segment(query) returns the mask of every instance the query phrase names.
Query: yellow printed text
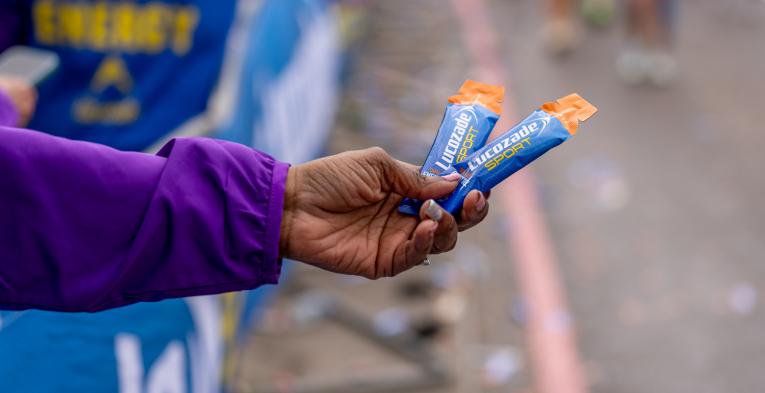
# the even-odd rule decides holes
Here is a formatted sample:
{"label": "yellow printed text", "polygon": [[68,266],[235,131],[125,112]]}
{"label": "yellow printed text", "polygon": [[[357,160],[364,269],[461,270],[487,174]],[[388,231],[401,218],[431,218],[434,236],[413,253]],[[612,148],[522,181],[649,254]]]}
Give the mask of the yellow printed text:
{"label": "yellow printed text", "polygon": [[91,50],[97,52],[111,52],[118,51],[130,53],[156,54],[168,49],[178,56],[186,54],[192,47],[194,34],[199,21],[199,12],[195,6],[158,3],[111,2],[101,1],[92,3],[80,2],[64,2],[52,0],[38,0],[33,7],[33,20],[35,36],[40,43],[53,46],[57,45]]}
{"label": "yellow printed text", "polygon": [[121,125],[133,123],[139,117],[141,108],[140,104],[136,99],[128,97],[119,101],[113,102],[103,102],[88,98],[83,98],[75,102],[73,106],[74,117],[80,124],[96,124],[94,123]]}
{"label": "yellow printed text", "polygon": [[462,162],[466,159],[469,149],[474,146],[474,141],[477,131],[471,124],[469,129],[466,134],[456,158],[456,163]]}
{"label": "yellow printed text", "polygon": [[504,159],[508,159],[512,157],[519,151],[526,147],[530,146],[530,138],[524,138],[518,143],[511,146],[502,152],[485,163],[484,166],[490,171],[496,168]]}

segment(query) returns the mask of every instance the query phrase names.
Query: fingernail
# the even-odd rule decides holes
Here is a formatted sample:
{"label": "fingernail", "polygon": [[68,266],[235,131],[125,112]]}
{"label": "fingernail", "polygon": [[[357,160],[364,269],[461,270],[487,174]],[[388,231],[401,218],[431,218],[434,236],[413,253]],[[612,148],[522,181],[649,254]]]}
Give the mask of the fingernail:
{"label": "fingernail", "polygon": [[441,207],[437,204],[435,200],[431,199],[427,201],[427,206],[425,210],[425,215],[437,222],[441,220],[443,216],[443,211]]}
{"label": "fingernail", "polygon": [[479,198],[477,202],[476,203],[476,210],[480,212],[481,211],[486,207],[486,199],[483,193],[479,192]]}
{"label": "fingernail", "polygon": [[452,182],[460,180],[461,176],[460,174],[455,172],[441,177],[445,180]]}

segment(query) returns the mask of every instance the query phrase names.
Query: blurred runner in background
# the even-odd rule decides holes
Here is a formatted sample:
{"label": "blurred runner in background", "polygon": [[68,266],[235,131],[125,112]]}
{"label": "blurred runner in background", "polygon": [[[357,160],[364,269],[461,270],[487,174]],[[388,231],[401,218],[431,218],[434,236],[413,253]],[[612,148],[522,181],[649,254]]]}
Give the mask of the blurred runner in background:
{"label": "blurred runner in background", "polygon": [[627,41],[618,61],[618,67],[620,75],[625,82],[632,84],[651,83],[658,86],[666,86],[673,80],[676,70],[676,64],[672,52],[673,21],[675,17],[675,0],[630,0],[627,4]]}
{"label": "blurred runner in background", "polygon": [[[623,81],[631,85],[648,84],[659,86],[667,86],[673,79],[676,72],[676,63],[672,54],[673,26],[676,15],[676,0],[624,0],[626,31],[626,38],[623,50],[618,59],[617,63],[619,74]],[[562,56],[573,52],[581,43],[583,34],[577,20],[577,14],[581,14],[587,23],[593,27],[602,28],[610,26],[616,19],[617,4],[615,0],[546,0],[545,5],[546,18],[543,30],[543,40],[546,50],[554,56]]]}

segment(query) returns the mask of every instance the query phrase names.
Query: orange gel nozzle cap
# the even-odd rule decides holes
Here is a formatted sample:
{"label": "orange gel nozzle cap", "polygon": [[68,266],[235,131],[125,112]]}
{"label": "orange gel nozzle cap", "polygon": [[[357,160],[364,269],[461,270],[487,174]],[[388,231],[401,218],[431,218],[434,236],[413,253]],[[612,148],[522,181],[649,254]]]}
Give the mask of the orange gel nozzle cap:
{"label": "orange gel nozzle cap", "polygon": [[471,80],[466,80],[460,88],[458,94],[449,97],[449,102],[455,104],[479,104],[500,115],[502,111],[502,104],[504,96],[504,86],[491,85]]}
{"label": "orange gel nozzle cap", "polygon": [[572,93],[555,101],[543,104],[540,108],[551,115],[555,117],[561,122],[571,135],[575,134],[578,128],[579,122],[589,119],[593,114],[597,112],[597,108],[576,93]]}

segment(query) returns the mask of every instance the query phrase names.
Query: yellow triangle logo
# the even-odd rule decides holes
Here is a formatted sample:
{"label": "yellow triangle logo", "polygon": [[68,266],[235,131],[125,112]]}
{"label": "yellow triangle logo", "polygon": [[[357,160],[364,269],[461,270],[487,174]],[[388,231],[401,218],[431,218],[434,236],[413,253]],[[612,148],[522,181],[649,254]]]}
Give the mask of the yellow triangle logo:
{"label": "yellow triangle logo", "polygon": [[116,56],[107,56],[102,62],[95,73],[90,86],[92,91],[96,93],[100,93],[110,86],[113,86],[124,94],[128,94],[133,89],[133,82],[123,58]]}

